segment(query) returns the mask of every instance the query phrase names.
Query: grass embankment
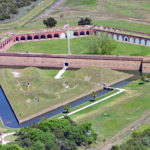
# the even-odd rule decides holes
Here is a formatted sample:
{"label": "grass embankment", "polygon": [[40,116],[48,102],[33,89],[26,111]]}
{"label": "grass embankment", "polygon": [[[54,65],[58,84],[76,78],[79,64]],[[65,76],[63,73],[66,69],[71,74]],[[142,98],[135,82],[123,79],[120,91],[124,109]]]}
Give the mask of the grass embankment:
{"label": "grass embankment", "polygon": [[[130,21],[116,19],[112,19],[98,20],[93,18],[93,23],[94,25],[98,25],[112,27],[116,28],[129,30],[133,31],[146,33],[150,33],[150,25],[148,24],[138,23]],[[78,18],[70,19],[71,18],[62,19],[58,18],[57,21],[57,27],[65,26],[63,25],[67,23],[65,22],[69,22],[70,26],[77,26],[78,24],[79,19]],[[36,29],[45,28],[45,25],[44,25],[42,20],[38,20],[40,21],[33,22],[28,26],[23,29]]]}
{"label": "grass embankment", "polygon": [[[12,52],[27,52],[25,51],[36,53],[41,53],[60,54],[67,54],[67,48],[68,50],[67,43],[68,41],[65,39],[61,40],[45,40],[41,41],[31,42],[18,43],[16,44],[7,51]],[[131,44],[118,42],[114,42],[116,43],[116,46],[115,51],[111,54],[114,55],[122,55],[139,56],[145,56],[150,55],[150,47],[143,46]],[[83,38],[79,38],[71,39],[71,53],[74,54],[89,54],[89,38],[87,37]]]}
{"label": "grass embankment", "polygon": [[14,129],[5,127],[2,122],[0,118],[0,133],[4,132],[9,133],[11,132],[15,132],[19,129]]}
{"label": "grass embankment", "polygon": [[[123,73],[107,69],[92,67],[88,67],[90,68],[85,68],[75,71],[71,73],[66,73],[64,78],[58,80],[54,80],[54,76],[51,76],[51,70],[49,71],[41,70],[36,68],[16,69],[0,69],[0,73],[1,77],[0,82],[15,112],[20,120],[45,110],[46,109],[51,109],[55,107],[60,106],[64,103],[68,103],[71,100],[84,95],[93,91],[101,87],[98,83],[104,82],[108,84],[118,81],[128,76],[128,74]],[[19,78],[15,78],[12,73],[13,71],[21,73]],[[39,103],[34,100],[35,98],[39,99]],[[31,84],[28,90],[27,83]],[[70,88],[66,88],[67,85]]]}
{"label": "grass embankment", "polygon": [[[69,113],[70,113],[79,109],[83,107],[93,103],[94,102],[98,101],[104,98],[113,94],[117,92],[119,90],[114,90],[106,94],[102,95],[104,96],[97,97],[94,101],[91,96],[91,101],[89,101],[80,105],[70,109]],[[66,116],[66,113],[62,113],[60,114],[59,114],[53,117],[54,118],[59,118],[64,116],[65,114]],[[95,105],[97,105],[96,103]],[[109,100],[109,99],[108,98],[108,100]],[[86,107],[86,109],[87,109],[87,108]]]}
{"label": "grass embankment", "polygon": [[[138,119],[143,116],[143,114],[150,111],[150,100],[149,102],[150,94],[149,92],[150,88],[150,83],[147,83],[143,85],[139,84],[138,85],[138,81],[135,81],[125,87],[126,91],[123,93],[110,99],[109,101],[105,101],[94,106],[86,109],[75,114],[71,116],[71,118],[79,123],[87,122],[91,122],[98,134],[98,140],[99,142],[110,137],[114,135],[124,128],[132,122]],[[106,114],[108,115],[103,115]]]}
{"label": "grass embankment", "polygon": [[53,3],[57,1],[58,0],[44,0],[38,4],[30,10],[21,16],[20,18],[15,21],[8,23],[4,24],[0,24],[0,31],[12,29],[23,29],[21,28],[27,24],[38,15],[39,15],[45,10],[50,7]]}
{"label": "grass embankment", "polygon": [[[85,17],[89,16],[93,21],[93,24],[98,25],[108,26],[130,30],[141,32],[150,33],[150,24],[142,22],[145,21],[149,21],[150,7],[150,2],[147,0],[138,1],[120,0],[121,1],[115,0],[104,0],[106,1],[98,0],[66,0],[66,3],[62,4],[61,6],[57,7],[56,11],[46,16],[51,16],[55,17],[58,21],[57,27],[58,26],[62,26],[68,22],[72,25],[77,25],[78,21],[80,17]],[[26,28],[30,29],[34,29],[37,28],[37,29],[41,28],[45,28],[45,27],[42,22],[42,20],[37,20],[39,21],[33,22]],[[137,21],[134,19],[138,19],[143,20],[143,21]],[[63,15],[63,17],[62,18],[59,16]],[[113,18],[114,19],[109,19],[109,18]],[[63,14],[62,12],[63,9]]]}

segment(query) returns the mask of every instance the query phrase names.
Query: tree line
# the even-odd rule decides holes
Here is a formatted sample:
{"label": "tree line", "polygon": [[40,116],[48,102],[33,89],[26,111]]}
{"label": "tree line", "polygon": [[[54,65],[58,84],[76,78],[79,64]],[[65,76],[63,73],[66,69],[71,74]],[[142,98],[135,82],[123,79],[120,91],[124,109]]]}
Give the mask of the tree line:
{"label": "tree line", "polygon": [[131,137],[128,141],[118,146],[114,146],[110,149],[113,150],[149,150],[150,148],[150,128],[147,129],[142,132],[134,132]]}
{"label": "tree line", "polygon": [[47,120],[45,119],[38,124],[35,124],[31,126],[20,129],[16,134],[17,138],[14,143],[8,144],[5,146],[1,146],[0,149],[3,150],[53,150],[77,150],[78,145],[79,146],[88,146],[92,143],[96,141],[97,137],[97,135],[93,129],[92,128],[90,123],[86,123],[79,125],[78,125],[72,120],[68,116],[64,116],[66,117],[62,119],[55,119]]}
{"label": "tree line", "polygon": [[38,1],[36,0],[0,0],[0,20],[10,19],[13,15],[18,13],[18,9],[22,7],[24,7],[29,5],[34,1]]}

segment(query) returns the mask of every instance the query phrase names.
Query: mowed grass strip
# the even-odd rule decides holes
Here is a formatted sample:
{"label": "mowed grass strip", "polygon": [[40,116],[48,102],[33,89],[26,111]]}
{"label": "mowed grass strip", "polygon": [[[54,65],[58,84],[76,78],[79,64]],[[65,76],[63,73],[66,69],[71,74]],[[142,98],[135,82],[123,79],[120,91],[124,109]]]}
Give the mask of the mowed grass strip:
{"label": "mowed grass strip", "polygon": [[[116,71],[108,69],[93,67],[83,68],[79,70],[70,73],[66,73],[64,78],[56,80],[54,78],[56,71],[54,70],[43,70],[36,68],[29,67],[31,68],[19,69],[0,69],[0,83],[8,98],[15,112],[20,120],[24,119],[32,115],[40,112],[46,109],[52,109],[53,107],[57,107],[63,105],[64,103],[68,103],[73,99],[78,98],[101,87],[98,83],[104,82],[108,84],[116,82],[129,76],[128,74],[123,73]],[[16,78],[13,74],[14,71],[20,73],[20,77]],[[30,87],[28,89],[27,83],[30,83]],[[40,100],[38,102],[35,101],[35,98]],[[69,88],[66,88],[65,85],[69,85]],[[87,78],[91,78],[87,82]]]}
{"label": "mowed grass strip", "polygon": [[71,116],[73,120],[77,121],[79,123],[87,122],[91,122],[98,134],[98,140],[99,142],[103,141],[103,140],[111,137],[127,126],[132,122],[138,119],[143,116],[143,114],[150,111],[150,93],[148,92],[150,89],[150,83],[147,83],[143,85],[138,85],[139,81],[135,81],[125,87],[126,91],[125,92],[110,99],[109,101],[105,101],[94,106],[86,109],[75,114]]}
{"label": "mowed grass strip", "polygon": [[[18,43],[16,44],[7,51],[10,52],[26,52],[26,51],[34,53],[40,53],[59,54],[67,54],[68,52],[68,44],[66,39],[61,39],[63,40],[57,39],[59,40],[47,40],[31,42]],[[133,44],[126,43],[120,42],[116,42],[115,40],[116,46],[116,47],[112,55],[116,55],[137,56],[146,56],[150,55],[150,47],[137,45]],[[82,37],[84,38],[79,38],[71,39],[71,53],[74,54],[90,54],[89,51],[89,38],[87,37]]]}
{"label": "mowed grass strip", "polygon": [[70,5],[75,6],[82,5],[95,6],[98,2],[98,0],[67,0],[65,3],[65,5]]}

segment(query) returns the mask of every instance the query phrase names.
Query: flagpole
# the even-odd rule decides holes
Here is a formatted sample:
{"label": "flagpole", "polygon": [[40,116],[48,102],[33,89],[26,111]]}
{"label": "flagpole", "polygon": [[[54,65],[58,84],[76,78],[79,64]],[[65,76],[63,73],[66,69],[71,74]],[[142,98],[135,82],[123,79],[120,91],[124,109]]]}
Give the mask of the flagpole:
{"label": "flagpole", "polygon": [[69,23],[68,25],[68,54],[70,55],[71,54],[70,47],[70,36],[69,27]]}

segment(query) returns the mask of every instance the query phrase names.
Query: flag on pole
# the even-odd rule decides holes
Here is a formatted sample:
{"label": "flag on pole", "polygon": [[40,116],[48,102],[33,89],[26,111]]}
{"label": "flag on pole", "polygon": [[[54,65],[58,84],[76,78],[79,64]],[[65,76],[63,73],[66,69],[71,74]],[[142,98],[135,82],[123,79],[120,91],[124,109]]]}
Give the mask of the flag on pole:
{"label": "flag on pole", "polygon": [[68,28],[69,26],[69,24],[65,24],[64,27],[64,28]]}

